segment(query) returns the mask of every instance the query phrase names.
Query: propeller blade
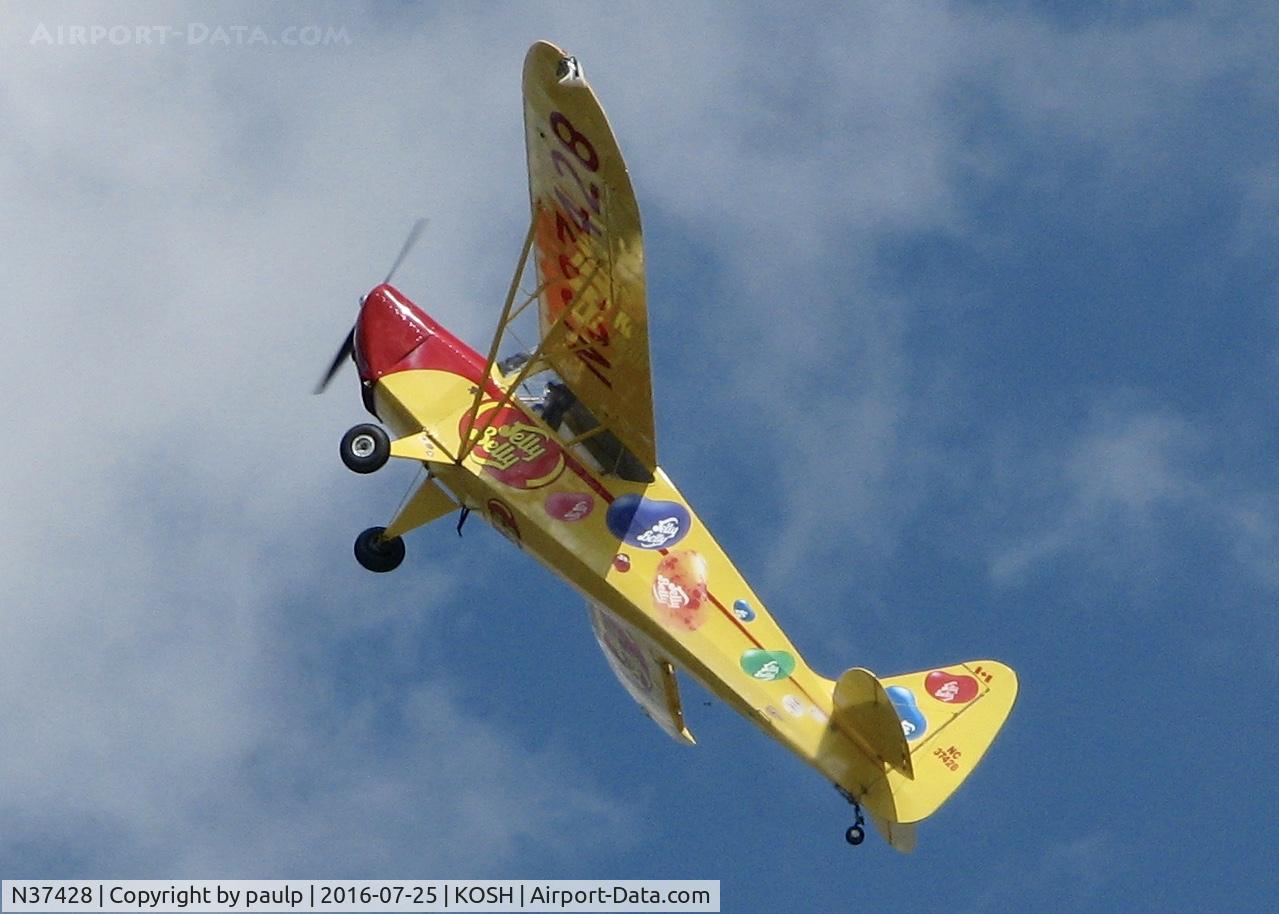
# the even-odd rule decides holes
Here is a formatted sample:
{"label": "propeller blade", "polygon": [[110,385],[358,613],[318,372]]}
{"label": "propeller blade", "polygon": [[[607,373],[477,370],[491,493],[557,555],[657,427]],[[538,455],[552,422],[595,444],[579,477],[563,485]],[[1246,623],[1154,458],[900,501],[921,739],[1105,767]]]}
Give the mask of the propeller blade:
{"label": "propeller blade", "polygon": [[418,240],[428,221],[426,218],[419,218],[414,223],[398,255],[383,282],[388,284],[391,279]]}
{"label": "propeller blade", "polygon": [[355,328],[352,327],[335,357],[326,374],[314,390],[313,394],[321,394],[340,368],[344,360],[350,357],[353,352],[354,336]]}
{"label": "propeller blade", "polygon": [[[388,283],[416,244],[428,222],[427,218],[418,218],[413,224],[399,252],[382,283]],[[355,327],[353,326],[335,356],[328,370],[314,390],[315,395],[322,393],[340,368],[344,360],[352,356],[353,352]],[[365,301],[361,297],[361,307]]]}

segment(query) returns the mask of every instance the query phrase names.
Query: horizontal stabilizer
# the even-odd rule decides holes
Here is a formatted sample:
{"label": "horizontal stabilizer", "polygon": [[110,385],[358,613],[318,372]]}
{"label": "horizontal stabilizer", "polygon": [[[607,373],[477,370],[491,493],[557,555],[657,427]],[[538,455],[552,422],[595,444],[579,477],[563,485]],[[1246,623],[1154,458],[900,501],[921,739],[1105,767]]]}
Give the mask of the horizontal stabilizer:
{"label": "horizontal stabilizer", "polygon": [[[967,778],[988,749],[1010,713],[1018,692],[1018,679],[1013,669],[996,661],[982,659],[879,679],[864,669],[849,669],[832,686],[831,733],[843,738],[825,742],[823,764],[846,795],[860,803],[878,830],[897,851],[910,852],[916,844],[915,824],[934,813]],[[878,773],[867,764],[878,762]]]}
{"label": "horizontal stabilizer", "polygon": [[911,781],[891,781],[897,822],[916,822],[935,812],[969,775],[986,752],[1011,711],[1018,689],[1017,675],[1010,667],[996,661],[979,660],[884,678],[883,684],[900,717],[913,761],[915,776]]}
{"label": "horizontal stabilizer", "polygon": [[835,685],[833,699],[834,709],[833,720],[836,726],[869,751],[883,764],[902,772],[907,778],[914,778],[911,756],[903,730],[904,725],[883,685],[874,675],[865,669],[853,668],[841,675]]}

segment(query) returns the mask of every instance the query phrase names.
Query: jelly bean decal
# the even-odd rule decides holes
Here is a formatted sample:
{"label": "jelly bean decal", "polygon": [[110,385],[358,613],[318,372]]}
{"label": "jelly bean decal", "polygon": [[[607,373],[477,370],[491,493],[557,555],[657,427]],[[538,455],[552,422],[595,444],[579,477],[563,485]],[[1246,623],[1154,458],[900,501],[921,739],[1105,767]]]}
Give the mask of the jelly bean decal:
{"label": "jelly bean decal", "polygon": [[624,553],[619,553],[614,556],[612,564],[615,569],[619,572],[624,573],[630,570],[631,564],[630,557]]}
{"label": "jelly bean decal", "polygon": [[544,508],[547,514],[555,519],[567,522],[576,522],[590,515],[594,506],[594,495],[584,492],[550,492],[544,502]]}
{"label": "jelly bean decal", "polygon": [[690,631],[697,629],[707,618],[710,605],[707,580],[707,564],[701,555],[692,551],[677,551],[664,556],[658,564],[652,587],[653,603],[665,623],[670,627]]}
{"label": "jelly bean decal", "polygon": [[805,703],[796,696],[789,694],[783,697],[782,703],[785,710],[794,717],[802,716],[805,712]]}
{"label": "jelly bean decal", "polygon": [[792,655],[784,651],[772,651],[752,649],[743,653],[740,659],[740,664],[743,670],[757,680],[766,681],[773,681],[787,678],[793,673],[796,663]]}
{"label": "jelly bean decal", "polygon": [[743,622],[751,622],[756,618],[755,613],[749,602],[743,599],[738,599],[733,603],[732,610],[737,619]]}
{"label": "jelly bean decal", "polygon": [[925,678],[925,691],[940,701],[957,704],[967,703],[977,696],[979,689],[978,682],[971,676],[940,671],[932,671]]}
{"label": "jelly bean decal", "polygon": [[690,514],[684,506],[675,502],[649,499],[635,494],[628,494],[617,498],[609,507],[606,517],[608,529],[617,537],[630,545],[645,549],[656,550],[671,547],[680,541],[687,533],[690,526]]}
{"label": "jelly bean decal", "polygon": [[917,704],[917,700],[912,691],[906,687],[893,685],[886,688],[886,692],[898,715],[901,720],[903,732],[908,741],[915,741],[927,731],[927,721]]}
{"label": "jelly bean decal", "polygon": [[[561,475],[566,465],[562,450],[537,427],[524,421],[526,417],[518,409],[489,402],[479,410],[474,427],[482,430],[470,454],[483,468],[486,473],[506,485],[520,489],[535,489],[549,484]],[[465,440],[474,437],[473,428],[467,421],[470,416],[463,416],[459,423],[459,436]]]}

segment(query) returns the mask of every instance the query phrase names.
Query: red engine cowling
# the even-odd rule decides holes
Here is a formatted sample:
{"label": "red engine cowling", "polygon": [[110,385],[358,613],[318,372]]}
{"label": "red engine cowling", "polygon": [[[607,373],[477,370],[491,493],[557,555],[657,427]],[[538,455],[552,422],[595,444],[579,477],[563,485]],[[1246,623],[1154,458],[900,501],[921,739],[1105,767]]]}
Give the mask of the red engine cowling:
{"label": "red engine cowling", "polygon": [[393,372],[414,369],[434,369],[452,372],[478,382],[483,372],[484,360],[472,349],[454,336],[390,285],[383,284],[376,287],[366,296],[356,323],[354,342],[354,357],[362,382],[373,382]]}

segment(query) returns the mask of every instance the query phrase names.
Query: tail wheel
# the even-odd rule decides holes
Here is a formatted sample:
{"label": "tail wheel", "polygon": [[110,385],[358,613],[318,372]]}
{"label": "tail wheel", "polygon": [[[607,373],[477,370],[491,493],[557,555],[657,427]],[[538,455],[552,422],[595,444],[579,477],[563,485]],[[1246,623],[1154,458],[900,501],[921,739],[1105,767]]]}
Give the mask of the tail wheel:
{"label": "tail wheel", "polygon": [[864,819],[861,807],[856,797],[849,791],[836,783],[836,789],[854,809],[854,823],[845,831],[845,837],[848,844],[855,846],[860,845],[865,840]]}
{"label": "tail wheel", "polygon": [[361,566],[370,571],[380,573],[392,571],[400,565],[405,555],[405,547],[401,537],[385,538],[385,527],[372,527],[362,532],[357,538],[354,545],[354,554]]}
{"label": "tail wheel", "polygon": [[390,441],[386,432],[379,426],[371,424],[361,424],[355,426],[346,432],[341,441],[340,450],[341,459],[347,468],[357,473],[366,474],[374,472],[384,466],[390,455]]}

